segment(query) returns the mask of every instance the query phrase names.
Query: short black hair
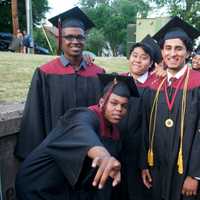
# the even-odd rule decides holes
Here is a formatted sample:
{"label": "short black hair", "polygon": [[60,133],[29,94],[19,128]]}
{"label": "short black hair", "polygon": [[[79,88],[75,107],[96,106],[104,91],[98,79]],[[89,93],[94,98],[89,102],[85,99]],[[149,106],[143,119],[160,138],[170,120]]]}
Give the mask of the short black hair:
{"label": "short black hair", "polygon": [[128,58],[130,58],[131,54],[134,50],[135,48],[139,47],[143,49],[145,53],[149,55],[152,62],[153,60],[153,56],[151,50],[151,49],[144,44],[140,43],[135,43],[137,44],[134,44],[131,48],[129,52],[129,54]]}
{"label": "short black hair", "polygon": [[[186,47],[187,51],[192,52],[193,50],[193,43],[191,39],[187,38],[183,38],[179,37],[178,39],[179,39],[183,42]],[[167,41],[165,39],[161,39],[159,42],[160,48],[163,49],[165,41]]]}

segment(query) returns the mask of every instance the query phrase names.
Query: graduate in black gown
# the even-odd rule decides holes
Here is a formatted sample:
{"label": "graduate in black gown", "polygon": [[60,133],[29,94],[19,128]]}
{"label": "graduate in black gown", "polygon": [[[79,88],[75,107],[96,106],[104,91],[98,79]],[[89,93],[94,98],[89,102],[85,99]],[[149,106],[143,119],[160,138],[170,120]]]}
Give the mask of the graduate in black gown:
{"label": "graduate in black gown", "polygon": [[140,149],[142,134],[143,107],[142,99],[146,86],[147,88],[148,81],[151,76],[151,71],[153,70],[155,63],[161,63],[161,53],[160,48],[156,41],[148,35],[140,42],[134,44],[130,50],[129,57],[129,67],[130,71],[124,75],[131,77],[133,77],[136,83],[138,90],[140,94],[140,98],[132,97],[129,101],[129,107],[127,116],[123,119],[120,125],[123,130],[122,151],[121,155],[122,167],[122,189],[121,198],[128,200],[151,200],[151,190],[146,189],[142,181],[141,172],[139,165],[139,161]]}
{"label": "graduate in black gown", "polygon": [[200,151],[200,73],[189,68],[186,61],[192,50],[192,40],[199,36],[200,32],[187,23],[177,17],[173,17],[162,29],[155,34],[154,38],[160,42],[161,50],[164,64],[167,68],[167,77],[163,79],[155,77],[151,77],[151,83],[145,91],[143,98],[145,107],[146,124],[144,127],[143,148],[141,156],[141,164],[143,181],[147,188],[152,188],[153,200],[177,200],[196,199],[199,187],[200,173],[200,158],[199,160]]}
{"label": "graduate in black gown", "polygon": [[[106,86],[103,93],[103,96],[100,100],[98,105],[91,106],[87,108],[82,107],[71,109],[65,113],[58,122],[56,126],[44,140],[26,159],[22,164],[16,178],[16,192],[18,200],[67,200],[71,199],[92,200],[111,200],[113,187],[119,183],[121,178],[120,163],[117,159],[120,149],[120,133],[116,126],[125,115],[127,111],[128,100],[130,96],[139,96],[136,87],[132,78],[115,75],[101,75],[100,79]],[[79,198],[73,196],[77,190],[80,194]]]}
{"label": "graduate in black gown", "polygon": [[49,20],[59,28],[59,45],[62,46],[62,55],[36,69],[32,79],[26,103],[15,153],[18,158],[24,159],[47,135],[55,126],[59,117],[63,115],[68,109],[80,106],[89,106],[97,103],[99,98],[100,90],[97,74],[104,73],[104,69],[99,67],[92,63],[88,64],[83,60],[82,53],[85,42],[85,32],[94,26],[93,22],[77,7],[75,7]]}

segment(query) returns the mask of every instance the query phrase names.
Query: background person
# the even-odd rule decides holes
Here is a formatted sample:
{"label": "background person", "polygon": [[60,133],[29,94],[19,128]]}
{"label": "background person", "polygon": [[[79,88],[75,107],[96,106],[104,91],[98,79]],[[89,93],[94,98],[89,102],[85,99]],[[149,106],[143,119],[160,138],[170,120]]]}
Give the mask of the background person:
{"label": "background person", "polygon": [[21,53],[23,53],[23,35],[20,29],[17,30],[17,35],[16,36],[19,42],[19,50],[17,50]]}
{"label": "background person", "polygon": [[8,51],[17,52],[23,53],[23,35],[20,30],[19,28],[17,31],[17,35],[15,35],[17,36],[13,35],[12,40],[8,48],[10,50]]}
{"label": "background person", "polygon": [[28,34],[27,33],[24,29],[23,34],[23,53],[28,53],[28,48],[33,48],[32,41],[32,39],[30,35]]}
{"label": "background person", "polygon": [[200,69],[200,49],[195,51],[194,52],[194,53],[192,57],[192,69],[199,71]]}

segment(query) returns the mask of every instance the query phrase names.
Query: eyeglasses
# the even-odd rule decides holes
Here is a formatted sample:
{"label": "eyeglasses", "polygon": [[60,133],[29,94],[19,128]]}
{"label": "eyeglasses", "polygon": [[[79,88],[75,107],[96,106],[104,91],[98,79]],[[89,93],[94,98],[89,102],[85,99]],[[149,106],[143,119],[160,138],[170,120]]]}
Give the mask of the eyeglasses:
{"label": "eyeglasses", "polygon": [[85,41],[85,36],[81,35],[64,35],[66,36],[61,36],[66,40],[71,41],[71,42],[76,39],[77,41],[81,42]]}

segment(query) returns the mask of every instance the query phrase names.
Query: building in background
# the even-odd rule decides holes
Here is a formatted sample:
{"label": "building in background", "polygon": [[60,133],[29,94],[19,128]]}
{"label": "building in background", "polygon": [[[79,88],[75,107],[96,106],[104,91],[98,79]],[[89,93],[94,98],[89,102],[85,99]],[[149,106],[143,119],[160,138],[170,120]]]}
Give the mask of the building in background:
{"label": "building in background", "polygon": [[156,18],[145,18],[137,19],[136,24],[129,24],[127,27],[127,56],[131,47],[134,43],[139,42],[148,34],[152,36],[163,26],[169,21],[171,17],[158,17]]}

